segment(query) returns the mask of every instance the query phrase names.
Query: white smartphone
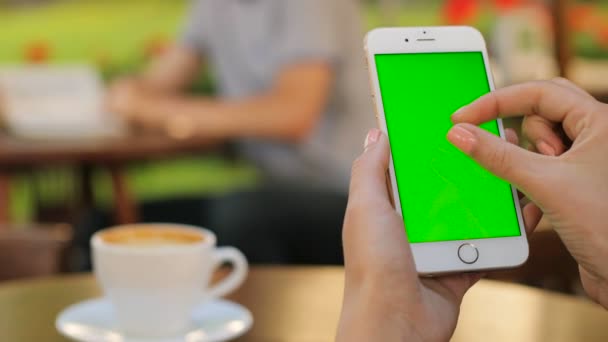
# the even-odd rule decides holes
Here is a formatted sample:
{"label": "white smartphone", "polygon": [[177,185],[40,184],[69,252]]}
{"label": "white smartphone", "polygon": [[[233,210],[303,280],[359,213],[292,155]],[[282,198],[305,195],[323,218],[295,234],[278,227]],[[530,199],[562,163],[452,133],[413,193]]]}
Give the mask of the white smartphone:
{"label": "white smartphone", "polygon": [[[516,189],[482,168],[447,141],[446,134],[452,126],[450,117],[458,109],[494,89],[485,43],[482,35],[473,27],[442,27],[380,28],[367,33],[365,46],[372,90],[379,127],[389,138],[391,150],[389,176],[395,208],[402,215],[406,233],[412,249],[417,271],[424,275],[518,267],[528,259],[528,245]],[[500,119],[481,125],[485,129],[504,138],[503,126]]]}

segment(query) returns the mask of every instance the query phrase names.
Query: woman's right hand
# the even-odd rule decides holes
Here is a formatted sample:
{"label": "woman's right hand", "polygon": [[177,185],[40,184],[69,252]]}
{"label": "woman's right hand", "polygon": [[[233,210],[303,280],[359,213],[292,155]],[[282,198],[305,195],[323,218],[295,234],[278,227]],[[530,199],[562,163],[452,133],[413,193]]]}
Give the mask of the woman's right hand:
{"label": "woman's right hand", "polygon": [[[486,95],[457,111],[453,116],[454,126],[448,134],[448,139],[457,147],[491,172],[513,184],[533,202],[523,211],[527,225],[536,225],[542,219],[553,227],[578,263],[583,286],[592,299],[608,309],[608,105],[599,102],[575,85],[564,79],[556,79],[551,81],[533,82],[504,88]],[[525,115],[523,132],[541,154],[532,152],[511,144],[475,125],[500,117]]]}

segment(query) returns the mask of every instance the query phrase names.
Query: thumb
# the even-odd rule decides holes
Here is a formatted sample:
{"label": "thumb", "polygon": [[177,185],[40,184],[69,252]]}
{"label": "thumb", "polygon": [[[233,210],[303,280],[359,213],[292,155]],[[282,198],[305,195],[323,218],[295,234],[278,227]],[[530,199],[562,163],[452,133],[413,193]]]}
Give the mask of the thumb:
{"label": "thumb", "polygon": [[390,206],[390,202],[386,185],[386,173],[388,169],[390,152],[388,140],[386,136],[378,129],[372,129],[368,134],[365,143],[365,150],[357,159],[353,165],[352,170],[349,199],[358,203],[371,201],[375,202],[382,201],[386,201]]}
{"label": "thumb", "polygon": [[352,275],[367,276],[372,272],[378,271],[387,274],[408,274],[407,281],[399,286],[411,285],[416,276],[414,263],[403,225],[403,220],[391,205],[386,182],[386,173],[389,167],[390,151],[388,138],[378,129],[374,129],[369,132],[365,146],[365,150],[353,164],[350,190],[343,228],[343,238],[345,262],[348,274]]}
{"label": "thumb", "polygon": [[480,165],[495,175],[511,183],[524,192],[535,192],[537,186],[542,184],[543,171],[547,169],[545,166],[549,159],[548,157],[528,151],[510,143],[491,133],[474,125],[464,123],[455,125],[448,133],[447,138],[452,144],[476,161]]}

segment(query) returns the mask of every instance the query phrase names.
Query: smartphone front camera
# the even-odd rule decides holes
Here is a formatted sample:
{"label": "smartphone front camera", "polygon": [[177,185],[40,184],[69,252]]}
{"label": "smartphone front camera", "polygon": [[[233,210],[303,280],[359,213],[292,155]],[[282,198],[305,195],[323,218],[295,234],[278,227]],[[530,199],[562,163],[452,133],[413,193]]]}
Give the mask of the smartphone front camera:
{"label": "smartphone front camera", "polygon": [[405,38],[405,41],[406,43],[410,41],[409,40],[408,38]]}
{"label": "smartphone front camera", "polygon": [[423,34],[426,34],[427,32],[428,31],[423,31]]}

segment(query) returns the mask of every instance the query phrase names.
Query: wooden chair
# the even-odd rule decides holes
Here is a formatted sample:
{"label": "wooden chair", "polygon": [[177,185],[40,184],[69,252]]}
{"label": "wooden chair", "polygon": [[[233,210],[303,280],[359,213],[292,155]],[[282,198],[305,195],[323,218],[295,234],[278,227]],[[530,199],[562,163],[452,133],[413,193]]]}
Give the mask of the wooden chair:
{"label": "wooden chair", "polygon": [[24,227],[20,228],[14,227],[1,227],[0,232],[0,280],[7,280],[11,279],[52,275],[60,272],[67,271],[69,250],[73,236],[72,228],[67,225]]}

